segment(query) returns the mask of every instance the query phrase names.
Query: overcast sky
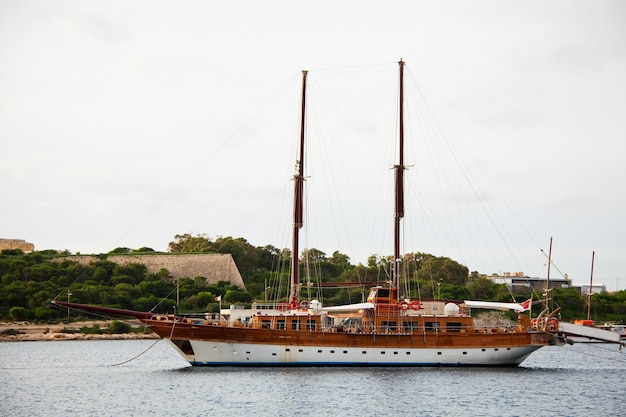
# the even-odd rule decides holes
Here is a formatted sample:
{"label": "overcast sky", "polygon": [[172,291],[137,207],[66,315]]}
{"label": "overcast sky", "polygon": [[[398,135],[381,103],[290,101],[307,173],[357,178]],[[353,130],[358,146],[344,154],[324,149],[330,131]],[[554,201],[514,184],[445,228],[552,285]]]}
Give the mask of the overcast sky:
{"label": "overcast sky", "polygon": [[[589,282],[592,251],[596,251],[594,282],[605,284],[609,290],[626,288],[626,166],[626,1],[233,1],[0,1],[0,237],[25,239],[38,249],[63,249],[83,253],[105,253],[116,247],[165,249],[176,234],[243,237],[256,246],[289,247],[290,208],[297,125],[300,70],[309,69],[312,108],[316,118],[310,133],[320,133],[307,158],[308,220],[303,246],[345,253],[357,264],[373,254],[391,255],[391,205],[387,203],[395,154],[395,105],[398,59],[407,61],[407,105],[425,98],[440,121],[428,128],[418,111],[409,114],[407,212],[403,252],[426,252],[450,257],[481,273],[522,272],[532,276],[545,276],[549,239],[554,236],[553,256],[556,267],[579,285]],[[464,184],[460,197],[452,197],[452,183]],[[441,174],[428,174],[441,161]],[[488,215],[473,214],[473,208],[482,208]],[[457,212],[450,202],[464,206]]]}

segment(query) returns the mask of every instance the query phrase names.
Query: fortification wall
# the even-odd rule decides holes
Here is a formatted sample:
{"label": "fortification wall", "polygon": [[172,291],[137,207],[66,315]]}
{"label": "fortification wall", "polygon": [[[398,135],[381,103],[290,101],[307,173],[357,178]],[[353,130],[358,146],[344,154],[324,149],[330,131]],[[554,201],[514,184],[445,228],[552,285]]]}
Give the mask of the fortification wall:
{"label": "fortification wall", "polygon": [[0,250],[10,249],[9,250],[15,249],[19,249],[26,253],[30,253],[30,252],[34,251],[34,244],[26,242],[25,240],[19,239],[6,239],[0,238]]}
{"label": "fortification wall", "polygon": [[[107,256],[107,260],[122,265],[132,264],[133,263],[145,265],[149,273],[157,273],[162,269],[167,269],[172,277],[176,279],[184,277],[194,278],[198,276],[205,277],[208,284],[215,284],[220,281],[226,281],[245,290],[245,285],[231,254],[184,254],[178,255],[170,254],[156,255],[111,255]],[[81,255],[75,255],[65,258],[86,265],[100,259],[95,256]]]}

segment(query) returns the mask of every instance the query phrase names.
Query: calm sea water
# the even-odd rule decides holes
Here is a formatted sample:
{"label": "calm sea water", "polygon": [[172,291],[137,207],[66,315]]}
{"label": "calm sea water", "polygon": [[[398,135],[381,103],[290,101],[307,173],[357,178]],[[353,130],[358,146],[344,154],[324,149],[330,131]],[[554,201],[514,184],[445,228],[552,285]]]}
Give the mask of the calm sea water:
{"label": "calm sea water", "polygon": [[[520,368],[508,369],[476,368],[238,368],[191,368],[165,342],[159,341],[151,348],[153,340],[130,340],[126,341],[72,341],[0,343],[0,416],[294,416],[547,416],[626,416],[626,353],[620,353],[615,345],[594,344],[543,348],[533,354]],[[142,353],[137,359],[118,365]]]}

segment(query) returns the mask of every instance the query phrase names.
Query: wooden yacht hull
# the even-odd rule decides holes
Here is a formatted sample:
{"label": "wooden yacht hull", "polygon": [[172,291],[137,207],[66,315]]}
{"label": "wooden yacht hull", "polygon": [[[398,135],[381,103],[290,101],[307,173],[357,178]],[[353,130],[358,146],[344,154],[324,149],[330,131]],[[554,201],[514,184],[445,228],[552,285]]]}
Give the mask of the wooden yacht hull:
{"label": "wooden yacht hull", "polygon": [[553,336],[546,333],[465,333],[445,334],[439,333],[387,334],[297,331],[175,324],[160,322],[146,323],[158,334],[170,342],[185,360],[195,366],[416,366],[518,366],[532,353],[543,346],[550,344]]}

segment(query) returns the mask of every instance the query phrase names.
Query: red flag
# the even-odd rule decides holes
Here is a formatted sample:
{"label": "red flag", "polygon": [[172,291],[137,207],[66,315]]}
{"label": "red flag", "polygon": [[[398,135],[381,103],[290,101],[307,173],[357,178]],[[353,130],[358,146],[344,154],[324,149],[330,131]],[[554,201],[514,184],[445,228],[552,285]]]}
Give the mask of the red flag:
{"label": "red flag", "polygon": [[221,302],[221,295],[220,295],[216,297],[215,296],[215,301],[217,302]]}
{"label": "red flag", "polygon": [[531,298],[519,304],[524,308],[524,311],[529,310],[531,310],[530,309],[532,302],[532,296]]}

